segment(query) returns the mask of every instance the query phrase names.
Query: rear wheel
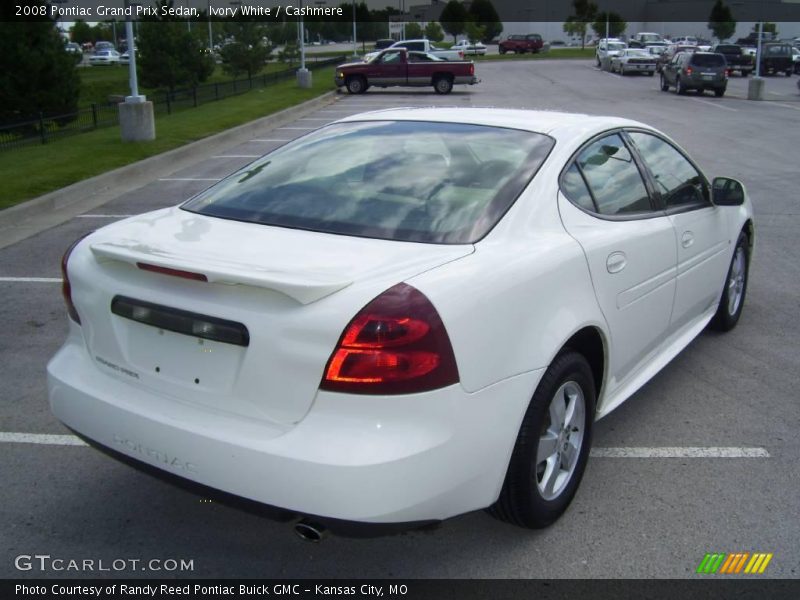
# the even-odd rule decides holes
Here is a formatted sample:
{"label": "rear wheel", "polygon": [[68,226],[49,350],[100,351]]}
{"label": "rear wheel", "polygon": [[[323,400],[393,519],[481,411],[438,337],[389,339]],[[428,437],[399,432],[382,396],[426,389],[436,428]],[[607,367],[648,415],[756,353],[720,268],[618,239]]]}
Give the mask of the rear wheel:
{"label": "rear wheel", "polygon": [[360,76],[352,76],[346,81],[346,85],[349,93],[354,94],[360,94],[365,92],[367,87],[366,82],[364,78]]}
{"label": "rear wheel", "polygon": [[433,86],[437,94],[447,94],[451,92],[453,87],[453,82],[451,78],[446,76],[439,76],[433,81]]}
{"label": "rear wheel", "polygon": [[749,268],[749,243],[746,235],[743,231],[738,238],[731,262],[718,308],[710,323],[711,327],[719,331],[729,331],[735,327],[742,313],[747,287]]}
{"label": "rear wheel", "polygon": [[660,76],[660,86],[662,91],[667,92],[669,89],[669,85],[663,73]]}
{"label": "rear wheel", "polygon": [[653,77],[655,73],[655,71],[649,71],[648,74],[651,77]]}
{"label": "rear wheel", "polygon": [[725,93],[726,90],[723,88],[721,89],[715,89],[714,92],[715,96],[718,97],[723,97]]}
{"label": "rear wheel", "polygon": [[792,70],[786,70],[785,72],[785,76],[788,77],[790,77],[792,74]]}
{"label": "rear wheel", "polygon": [[589,364],[581,354],[568,350],[556,358],[544,374],[535,392],[522,423],[499,499],[488,511],[495,517],[526,528],[543,528],[554,522],[568,507],[580,483],[588,458],[595,407],[595,390],[593,377]]}
{"label": "rear wheel", "polygon": [[684,85],[680,77],[679,76],[676,80],[676,93],[679,95],[684,95],[688,92]]}

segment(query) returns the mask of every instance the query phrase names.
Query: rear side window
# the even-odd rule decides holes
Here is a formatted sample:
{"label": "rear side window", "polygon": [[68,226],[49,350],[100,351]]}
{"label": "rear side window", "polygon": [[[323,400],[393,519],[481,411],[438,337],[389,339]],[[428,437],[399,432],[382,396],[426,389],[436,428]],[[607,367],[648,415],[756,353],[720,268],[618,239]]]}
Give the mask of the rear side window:
{"label": "rear side window", "polygon": [[641,132],[629,132],[630,136],[651,173],[667,209],[710,206],[709,194],[705,180],[685,156],[670,144],[655,136]]}
{"label": "rear side window", "polygon": [[591,144],[579,154],[576,162],[588,185],[599,213],[605,215],[624,215],[648,212],[652,209],[648,193],[638,168],[630,152],[618,133],[600,139]]}
{"label": "rear side window", "polygon": [[696,67],[705,68],[723,67],[726,66],[726,62],[723,56],[719,54],[693,54],[692,57],[691,64]]}

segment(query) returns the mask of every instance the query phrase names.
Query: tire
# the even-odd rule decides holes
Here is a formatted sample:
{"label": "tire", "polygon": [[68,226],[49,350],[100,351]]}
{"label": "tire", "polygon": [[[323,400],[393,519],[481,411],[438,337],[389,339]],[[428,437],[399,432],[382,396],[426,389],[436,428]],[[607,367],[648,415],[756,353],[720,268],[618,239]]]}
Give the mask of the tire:
{"label": "tire", "polygon": [[682,82],[680,77],[676,77],[676,94],[681,95],[686,95],[687,91]]}
{"label": "tire", "polygon": [[792,70],[786,70],[784,73],[786,77],[791,77],[792,73]]}
{"label": "tire", "polygon": [[749,76],[749,71],[745,70],[741,70],[743,71],[740,71],[741,77],[746,78]]}
{"label": "tire", "polygon": [[595,386],[590,366],[581,354],[567,349],[556,357],[543,376],[533,396],[522,422],[499,498],[488,510],[494,517],[525,528],[543,528],[557,520],[570,504],[580,483],[588,459],[595,408]]}
{"label": "tire", "polygon": [[715,89],[714,91],[715,97],[716,97],[720,98],[724,96],[726,89],[722,88],[724,89]]}
{"label": "tire", "polygon": [[499,52],[501,55],[505,55],[507,51],[503,47],[499,48]]}
{"label": "tire", "polygon": [[749,242],[746,234],[742,231],[738,238],[731,262],[726,277],[722,295],[716,312],[710,323],[710,327],[718,331],[729,331],[737,325],[743,309],[749,276]]}
{"label": "tire", "polygon": [[794,65],[794,73],[796,74],[800,74],[800,62],[799,62]]}
{"label": "tire", "polygon": [[661,90],[666,93],[669,89],[669,85],[663,73],[660,76],[660,84]]}
{"label": "tire", "polygon": [[452,91],[453,87],[453,81],[451,77],[445,76],[440,76],[433,80],[433,87],[437,94],[441,94],[443,95],[448,94]]}
{"label": "tire", "polygon": [[649,71],[648,74],[648,76],[653,77],[655,75],[655,71]]}
{"label": "tire", "polygon": [[367,87],[366,81],[363,77],[359,76],[353,76],[348,78],[346,82],[346,86],[349,93],[354,94],[360,94],[365,92]]}

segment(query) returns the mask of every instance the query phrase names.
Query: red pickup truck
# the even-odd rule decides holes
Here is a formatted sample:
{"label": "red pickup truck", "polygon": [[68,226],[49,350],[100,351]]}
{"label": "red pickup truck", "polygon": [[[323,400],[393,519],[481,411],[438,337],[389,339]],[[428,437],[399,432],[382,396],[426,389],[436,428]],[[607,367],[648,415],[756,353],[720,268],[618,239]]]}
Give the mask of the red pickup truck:
{"label": "red pickup truck", "polygon": [[511,35],[503,41],[499,43],[499,54],[506,54],[507,52],[522,53],[530,52],[537,53],[542,50],[544,43],[540,34],[528,34],[526,35]]}
{"label": "red pickup truck", "polygon": [[432,86],[438,94],[449,94],[455,84],[474,84],[481,81],[475,77],[474,63],[470,61],[446,61],[425,52],[409,51],[404,48],[391,48],[381,52],[366,62],[349,63],[338,66],[335,73],[335,82],[338,87],[346,87],[349,93],[356,94],[363,93],[371,86],[383,87],[396,86],[413,86],[417,87]]}

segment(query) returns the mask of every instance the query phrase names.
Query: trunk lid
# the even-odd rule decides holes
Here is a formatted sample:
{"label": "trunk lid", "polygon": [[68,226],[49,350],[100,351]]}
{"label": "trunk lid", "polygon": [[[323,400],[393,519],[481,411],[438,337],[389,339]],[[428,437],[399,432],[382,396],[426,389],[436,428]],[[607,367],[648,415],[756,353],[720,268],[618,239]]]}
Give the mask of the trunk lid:
{"label": "trunk lid", "polygon": [[[69,274],[88,349],[99,370],[137,386],[145,387],[177,401],[203,405],[212,410],[287,424],[296,423],[306,414],[314,400],[326,363],[347,322],[372,298],[394,284],[472,253],[473,245],[438,245],[359,238],[231,221],[187,212],[176,207],[134,217],[99,230],[84,240],[70,257]],[[201,331],[215,322],[246,329],[247,345],[211,339]],[[115,298],[139,304],[124,315],[110,309]],[[163,322],[165,313],[175,315],[186,327],[173,328]],[[141,268],[168,270],[179,277]],[[202,276],[206,281],[184,278],[186,274]],[[140,321],[130,317],[135,313],[144,316]]]}

